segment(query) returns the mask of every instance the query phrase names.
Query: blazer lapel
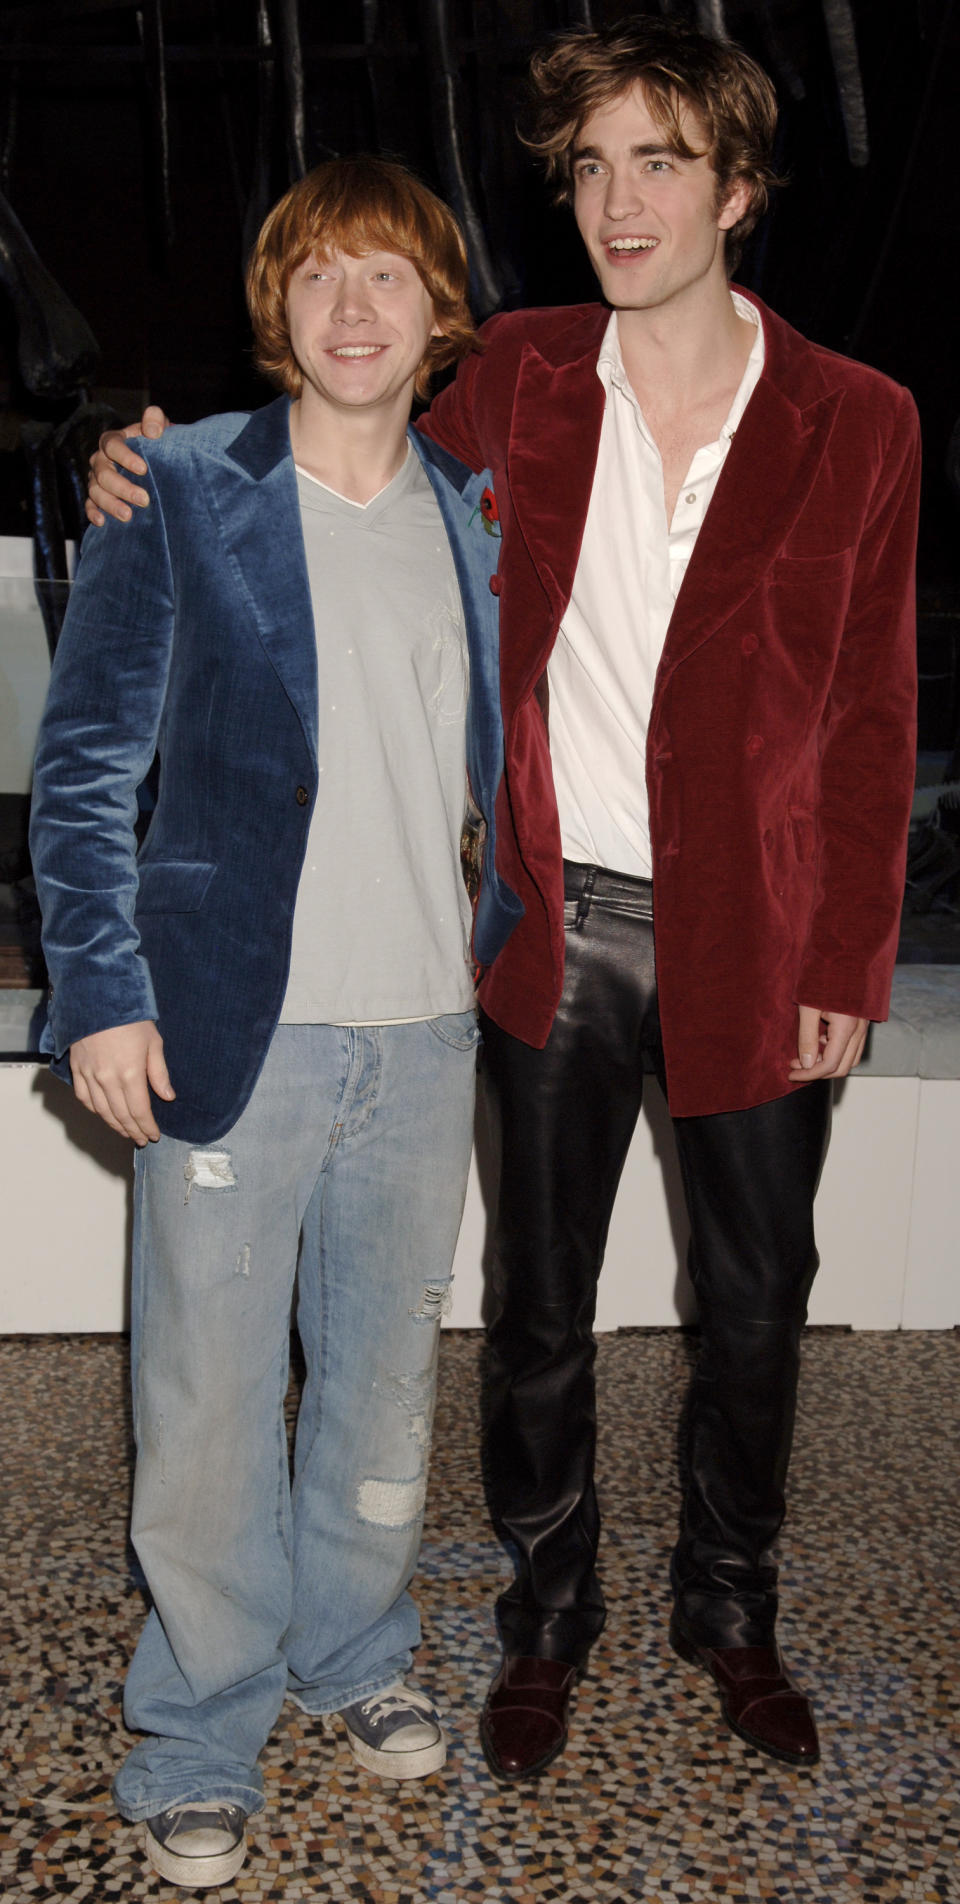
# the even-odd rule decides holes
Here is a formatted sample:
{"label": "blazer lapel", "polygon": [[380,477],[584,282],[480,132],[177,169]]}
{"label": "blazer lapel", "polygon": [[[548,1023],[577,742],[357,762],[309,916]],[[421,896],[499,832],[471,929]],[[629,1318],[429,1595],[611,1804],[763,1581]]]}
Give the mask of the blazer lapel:
{"label": "blazer lapel", "polygon": [[409,435],[433,488],[455,563],[464,612],[470,663],[470,683],[466,730],[466,760],[471,789],[488,825],[482,877],[475,913],[473,943],[476,958],[486,964],[497,955],[524,908],[497,868],[496,798],[503,774],[504,745],[500,695],[498,598],[490,592],[491,574],[496,570],[501,544],[488,533],[480,504],[486,490],[493,488],[491,471],[473,473],[428,438],[413,429]]}
{"label": "blazer lapel", "polygon": [[499,616],[488,585],[497,568],[499,556],[499,530],[494,534],[486,530],[480,504],[485,492],[493,493],[493,473],[488,469],[475,473],[419,431],[410,428],[407,436],[431,483],[451,548],[467,622],[472,667],[487,660],[487,656],[473,652],[478,647],[477,626],[498,628]]}
{"label": "blazer lapel", "polygon": [[664,647],[660,671],[662,680],[740,607],[777,558],[791,530],[805,508],[827,448],[840,401],[840,392],[820,389],[800,406],[788,394],[788,384],[778,379],[776,362],[760,378],[732,443],[675,604]]}
{"label": "blazer lapel", "polygon": [[604,408],[604,390],[595,368],[603,327],[602,323],[587,352],[559,365],[548,362],[532,344],[525,344],[513,404],[507,459],[509,490],[520,531],[558,621],[570,599],[592,488]]}
{"label": "blazer lapel", "polygon": [[317,753],[318,701],[316,638],[301,526],[296,474],[290,446],[288,399],[282,398],[252,415],[226,450],[210,484],[210,503],[220,523],[224,553],[249,604],[252,625],[299,718],[314,759]]}
{"label": "blazer lapel", "polygon": [[493,803],[502,770],[503,742],[500,700],[498,601],[489,588],[498,563],[501,544],[486,531],[480,500],[493,483],[490,470],[473,473],[424,435],[411,429],[409,438],[433,488],[455,565],[464,616],[469,659],[470,690],[466,736],[467,764],[472,790],[488,822],[492,819]]}
{"label": "blazer lapel", "polygon": [[492,474],[488,469],[475,474],[422,434],[411,429],[408,436],[430,480],[451,548],[464,612],[470,667],[470,716],[467,735],[468,767],[475,794],[486,814],[496,790],[502,765],[502,728],[500,718],[499,636],[499,605],[489,586],[498,564],[501,543],[486,531],[480,503],[485,491],[492,491]]}

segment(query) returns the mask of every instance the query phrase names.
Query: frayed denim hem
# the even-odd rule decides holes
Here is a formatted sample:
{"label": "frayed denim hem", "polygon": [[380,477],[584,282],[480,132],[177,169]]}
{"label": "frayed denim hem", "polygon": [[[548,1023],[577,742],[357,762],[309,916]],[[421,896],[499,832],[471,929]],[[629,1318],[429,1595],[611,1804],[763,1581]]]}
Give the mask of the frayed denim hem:
{"label": "frayed denim hem", "polygon": [[119,1813],[131,1823],[142,1822],[170,1809],[198,1804],[218,1804],[238,1806],[248,1818],[263,1811],[265,1804],[264,1793],[256,1787],[226,1779],[219,1781],[213,1776],[188,1783],[177,1783],[170,1779],[160,1782],[149,1798],[133,1802],[122,1799],[118,1793],[116,1780],[113,1785],[113,1796]]}

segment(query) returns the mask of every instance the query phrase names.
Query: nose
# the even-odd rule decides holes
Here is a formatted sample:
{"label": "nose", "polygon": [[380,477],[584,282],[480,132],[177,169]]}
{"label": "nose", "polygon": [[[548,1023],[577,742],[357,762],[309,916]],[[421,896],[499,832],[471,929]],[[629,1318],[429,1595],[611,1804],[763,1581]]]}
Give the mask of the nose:
{"label": "nose", "polygon": [[613,165],[610,170],[606,186],[603,209],[606,217],[615,220],[634,215],[642,208],[644,201],[642,187],[636,174],[630,167]]}
{"label": "nose", "polygon": [[376,315],[364,277],[347,273],[340,281],[337,293],[332,308],[332,316],[336,320],[353,326],[371,320]]}

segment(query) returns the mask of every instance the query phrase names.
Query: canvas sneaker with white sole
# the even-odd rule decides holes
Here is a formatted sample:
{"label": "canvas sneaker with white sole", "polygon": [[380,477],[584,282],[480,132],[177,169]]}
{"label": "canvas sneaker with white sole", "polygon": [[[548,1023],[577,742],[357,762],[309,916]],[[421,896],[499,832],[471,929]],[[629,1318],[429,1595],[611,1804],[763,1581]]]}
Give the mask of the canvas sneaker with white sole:
{"label": "canvas sneaker with white sole", "polygon": [[145,1821],[145,1843],[149,1862],[158,1873],[170,1883],[191,1889],[221,1886],[231,1881],[241,1868],[246,1855],[245,1814],[238,1806],[214,1801],[209,1803],[186,1804],[172,1807]]}
{"label": "canvas sneaker with white sole", "polygon": [[426,1695],[398,1680],[382,1691],[341,1710],[340,1716],[346,1728],[350,1745],[356,1759],[366,1769],[385,1777],[403,1780],[421,1778],[443,1767],[446,1759],[446,1740],[433,1706]]}

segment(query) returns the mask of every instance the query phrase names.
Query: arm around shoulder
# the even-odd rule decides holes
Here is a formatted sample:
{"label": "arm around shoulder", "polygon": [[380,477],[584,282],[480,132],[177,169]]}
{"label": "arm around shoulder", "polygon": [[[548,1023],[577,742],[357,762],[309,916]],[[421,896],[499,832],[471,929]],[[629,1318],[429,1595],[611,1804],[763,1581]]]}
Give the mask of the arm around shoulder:
{"label": "arm around shoulder", "polygon": [[169,426],[169,420],[159,406],[147,405],[139,423],[103,434],[90,463],[86,509],[87,519],[96,526],[103,527],[107,515],[119,521],[130,521],[133,507],[147,507],[150,493],[143,486],[132,482],[123,474],[124,470],[135,476],[143,476],[148,466],[130,441],[137,438],[158,439]]}
{"label": "arm around shoulder", "polygon": [[461,363],[455,377],[432,401],[429,411],[418,419],[416,428],[476,472],[482,470],[486,464],[474,424],[473,407],[473,386],[478,358],[471,355]]}

